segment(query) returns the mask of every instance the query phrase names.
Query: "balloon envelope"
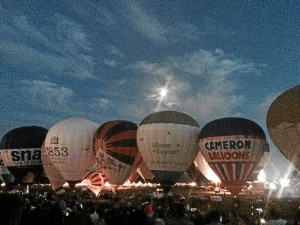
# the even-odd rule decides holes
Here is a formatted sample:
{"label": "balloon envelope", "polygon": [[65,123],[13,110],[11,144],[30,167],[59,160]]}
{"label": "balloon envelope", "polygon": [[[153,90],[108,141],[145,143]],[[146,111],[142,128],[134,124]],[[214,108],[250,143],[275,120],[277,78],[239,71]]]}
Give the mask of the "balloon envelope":
{"label": "balloon envelope", "polygon": [[101,174],[102,173],[100,173],[96,171],[93,171],[89,173],[86,178],[87,186],[87,188],[91,191],[97,196],[99,195],[99,194],[103,188],[104,184],[104,180]]}
{"label": "balloon envelope", "polygon": [[252,170],[262,158],[267,144],[265,134],[261,127],[253,121],[242,118],[221,118],[207,123],[202,129],[199,136],[199,145],[202,153],[207,162],[223,183],[233,195],[237,195],[241,190],[245,184]]}
{"label": "balloon envelope", "polygon": [[71,118],[59,122],[50,128],[47,134],[45,141],[45,146],[48,156],[50,160],[54,166],[69,184],[72,189],[76,185],[74,184],[81,182],[91,170],[96,163],[96,160],[94,156],[93,145],[93,136],[98,126],[99,125],[87,119],[81,118]]}
{"label": "balloon envelope", "polygon": [[220,180],[219,178],[211,168],[206,160],[203,156],[202,152],[200,151],[199,151],[194,161],[195,166],[196,166],[201,173],[205,176],[207,180],[215,182],[220,182]]}
{"label": "balloon envelope", "polygon": [[296,86],[282,93],[273,101],[268,110],[266,119],[268,131],[272,140],[275,145],[281,152],[291,163],[299,172],[300,170],[300,107],[300,86]]}
{"label": "balloon envelope", "polygon": [[143,119],[138,128],[137,135],[138,146],[142,156],[148,167],[150,169],[154,176],[153,182],[158,182],[166,186],[174,185],[177,181],[189,167],[195,158],[198,151],[197,140],[200,130],[199,124],[194,119],[188,115],[180,112],[172,111],[160,111],[152,114]]}
{"label": "balloon envelope", "polygon": [[141,157],[139,150],[138,150],[136,138],[137,126],[135,123],[129,121],[121,120],[116,120],[112,121],[109,121],[103,124],[99,127],[95,133],[94,138],[94,146],[96,153],[96,157],[100,167],[101,172],[105,174],[111,185],[122,185],[130,176],[134,170],[136,170],[138,164]]}
{"label": "balloon envelope", "polygon": [[39,178],[43,171],[42,163],[41,158],[41,147],[42,145],[48,130],[45,128],[37,126],[24,126],[12,130],[7,133],[2,137],[1,142],[1,148],[2,156],[4,164],[12,175],[15,177],[15,183],[31,183],[35,181]]}
{"label": "balloon envelope", "polygon": [[138,174],[143,178],[144,182],[150,182],[153,178],[154,176],[150,169],[148,167],[145,161],[142,159],[140,164],[137,170]]}
{"label": "balloon envelope", "polygon": [[55,190],[63,186],[66,182],[66,181],[56,168],[55,168],[53,164],[49,158],[48,154],[45,148],[45,147],[44,143],[41,149],[41,158],[43,167],[46,174],[51,184],[52,190],[56,191]]}

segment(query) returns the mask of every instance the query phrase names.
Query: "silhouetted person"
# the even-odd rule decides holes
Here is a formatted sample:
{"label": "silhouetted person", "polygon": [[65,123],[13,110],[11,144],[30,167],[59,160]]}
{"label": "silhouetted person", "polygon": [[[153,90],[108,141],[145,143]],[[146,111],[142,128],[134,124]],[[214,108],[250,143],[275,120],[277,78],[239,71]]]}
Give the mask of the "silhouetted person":
{"label": "silhouetted person", "polygon": [[22,200],[20,196],[15,194],[1,193],[0,196],[0,225],[19,225],[21,220],[22,206]]}

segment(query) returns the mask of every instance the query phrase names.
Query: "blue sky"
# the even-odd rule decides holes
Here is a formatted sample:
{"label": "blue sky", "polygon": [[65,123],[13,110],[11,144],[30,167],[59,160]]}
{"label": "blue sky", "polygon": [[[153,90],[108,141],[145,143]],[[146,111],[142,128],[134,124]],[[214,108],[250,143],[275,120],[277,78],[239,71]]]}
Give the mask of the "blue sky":
{"label": "blue sky", "polygon": [[[156,111],[173,110],[184,112],[196,119],[202,128],[209,121],[223,117],[237,116],[253,120],[263,127],[271,147],[271,155],[265,170],[274,177],[288,169],[288,162],[274,146],[268,135],[266,124],[266,113],[273,100],[282,92],[300,83],[300,3],[296,1],[113,1],[37,1],[1,1],[0,6],[0,133],[1,137],[7,132],[16,127],[35,125],[47,128],[64,119],[74,117],[84,117],[99,124],[116,119],[125,119],[138,123],[146,116]],[[164,97],[159,94],[162,89],[168,90]]]}

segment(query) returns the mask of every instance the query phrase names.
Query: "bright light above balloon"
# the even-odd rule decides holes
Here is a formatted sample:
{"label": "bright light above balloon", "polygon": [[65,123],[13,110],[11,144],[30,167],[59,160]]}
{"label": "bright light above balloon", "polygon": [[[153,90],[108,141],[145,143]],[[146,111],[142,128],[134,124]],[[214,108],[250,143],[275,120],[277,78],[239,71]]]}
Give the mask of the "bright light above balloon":
{"label": "bright light above balloon", "polygon": [[167,88],[161,88],[160,93],[160,97],[162,98],[166,97],[168,92]]}

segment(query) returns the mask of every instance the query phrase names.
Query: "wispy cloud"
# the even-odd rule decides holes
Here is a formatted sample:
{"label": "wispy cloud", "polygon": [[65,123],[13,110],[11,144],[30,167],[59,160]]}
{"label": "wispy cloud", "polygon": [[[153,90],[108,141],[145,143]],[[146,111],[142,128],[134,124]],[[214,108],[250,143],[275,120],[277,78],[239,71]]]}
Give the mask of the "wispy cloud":
{"label": "wispy cloud", "polygon": [[5,55],[4,62],[15,66],[15,62],[18,62],[30,72],[37,72],[44,73],[50,71],[54,72],[58,76],[68,76],[83,79],[87,79],[94,78],[93,69],[94,71],[94,61],[91,53],[92,49],[83,27],[79,24],[64,16],[58,14],[53,17],[48,26],[42,28],[37,26],[25,16],[13,17],[6,20],[1,20],[0,25],[1,29],[0,38],[0,54]]}
{"label": "wispy cloud", "polygon": [[156,42],[160,42],[165,44],[177,42],[183,40],[194,40],[199,39],[201,33],[195,25],[187,23],[178,21],[174,24],[167,24],[157,18],[156,15],[148,13],[146,9],[141,6],[143,5],[133,1],[129,3],[131,4],[127,4],[129,12],[128,12],[126,17],[137,31],[142,34],[149,39]]}
{"label": "wispy cloud", "polygon": [[22,91],[25,96],[28,96],[30,101],[26,103],[37,104],[43,103],[43,107],[53,108],[56,109],[62,107],[66,108],[65,107],[70,104],[69,103],[71,99],[74,95],[74,92],[70,89],[65,87],[59,86],[56,84],[47,81],[33,80],[22,80],[20,83]]}
{"label": "wispy cloud", "polygon": [[[167,77],[171,78],[168,83],[169,95],[161,103],[162,109],[174,109],[187,112],[202,120],[207,121],[217,118],[234,114],[236,108],[245,101],[244,95],[237,92],[238,82],[238,76],[256,71],[254,64],[243,61],[225,54],[222,50],[210,51],[200,50],[191,54],[180,57],[171,57],[160,63],[153,63],[144,61],[138,62],[131,67],[149,75],[155,75],[152,80],[153,90],[157,90],[147,94],[147,100],[158,101],[159,97],[158,88],[162,87],[166,84]],[[148,82],[152,82],[150,78]]]}

